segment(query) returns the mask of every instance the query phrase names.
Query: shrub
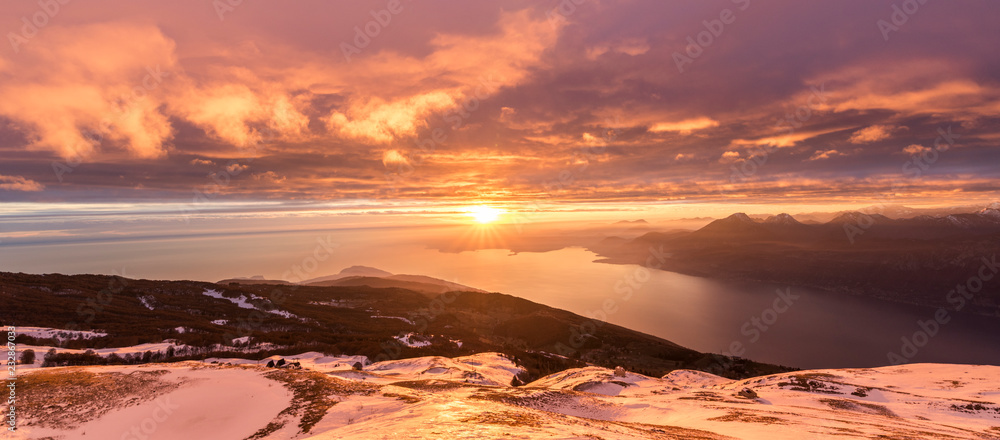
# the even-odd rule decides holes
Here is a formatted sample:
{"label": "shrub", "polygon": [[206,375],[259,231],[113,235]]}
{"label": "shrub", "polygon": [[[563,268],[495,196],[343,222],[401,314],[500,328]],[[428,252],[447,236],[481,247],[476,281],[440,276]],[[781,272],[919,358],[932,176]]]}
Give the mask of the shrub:
{"label": "shrub", "polygon": [[35,361],[35,352],[31,349],[26,349],[22,354],[20,360],[22,364],[33,364]]}

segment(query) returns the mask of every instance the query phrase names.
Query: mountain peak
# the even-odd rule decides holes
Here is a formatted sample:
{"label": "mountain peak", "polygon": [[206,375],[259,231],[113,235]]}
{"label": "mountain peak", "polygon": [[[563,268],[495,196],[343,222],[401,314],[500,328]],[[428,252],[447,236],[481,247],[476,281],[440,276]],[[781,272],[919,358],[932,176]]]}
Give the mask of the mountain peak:
{"label": "mountain peak", "polygon": [[755,221],[746,214],[741,212],[730,215],[723,220],[731,220],[735,221],[755,223]]}
{"label": "mountain peak", "polygon": [[760,223],[754,220],[744,213],[735,213],[723,219],[713,221],[702,228],[692,233],[689,237],[709,237],[729,239],[758,239],[771,233]]}
{"label": "mountain peak", "polygon": [[342,270],[337,274],[299,281],[300,284],[311,284],[319,282],[330,281],[352,277],[363,277],[382,278],[392,276],[395,274],[377,268],[359,265],[355,265],[346,268]]}
{"label": "mountain peak", "polygon": [[648,224],[647,220],[641,219],[637,219],[639,220],[622,220],[614,223],[617,224]]}
{"label": "mountain peak", "polygon": [[981,210],[977,213],[981,216],[990,218],[996,221],[1000,221],[1000,206],[996,207],[992,207],[997,204],[996,202],[988,207]]}
{"label": "mountain peak", "polygon": [[339,272],[340,275],[361,276],[368,276],[381,277],[394,275],[391,273],[377,268],[361,265],[355,265],[344,269]]}
{"label": "mountain peak", "polygon": [[871,215],[877,214],[887,216],[887,218],[904,218],[913,216],[918,210],[904,205],[896,204],[882,204],[880,205],[874,205],[859,209],[859,212]]}
{"label": "mountain peak", "polygon": [[858,211],[844,212],[833,219],[828,223],[867,223],[873,221],[891,220],[887,217],[880,214],[868,214]]}
{"label": "mountain peak", "polygon": [[792,216],[786,213],[780,213],[780,214],[768,217],[763,222],[769,224],[786,225],[797,225],[802,224]]}

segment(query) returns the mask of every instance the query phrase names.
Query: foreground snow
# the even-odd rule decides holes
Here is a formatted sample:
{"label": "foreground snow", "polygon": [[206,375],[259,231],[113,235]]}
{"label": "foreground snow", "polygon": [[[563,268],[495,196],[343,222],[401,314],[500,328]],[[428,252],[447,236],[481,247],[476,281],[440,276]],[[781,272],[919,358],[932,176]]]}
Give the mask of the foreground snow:
{"label": "foreground snow", "polygon": [[[179,407],[147,436],[151,439],[209,438],[218,440],[247,438],[273,421],[281,426],[258,439],[446,439],[469,438],[630,439],[750,439],[881,438],[1000,439],[1000,367],[960,365],[919,364],[871,369],[812,370],[734,381],[700,372],[679,369],[660,379],[595,367],[568,370],[539,379],[523,387],[507,386],[522,369],[503,356],[492,352],[457,358],[427,357],[368,364],[366,358],[306,353],[283,358],[300,364],[305,370],[282,370],[259,367],[257,361],[214,359],[204,363],[157,364],[139,367],[90,367],[81,370],[103,372],[163,371],[156,394],[124,401],[114,410],[94,416],[76,427],[64,429],[26,427],[12,438],[132,438],[122,434],[152,415],[160,403],[154,398],[168,398]],[[307,432],[299,428],[303,404],[293,401],[288,377],[298,376],[331,382],[326,392],[331,401],[309,425]],[[25,375],[78,371],[82,369],[45,369],[28,371]],[[364,366],[362,370],[351,369],[356,362]]]}
{"label": "foreground snow", "polygon": [[[196,369],[190,363],[171,365],[152,365],[137,367],[89,367],[87,371],[98,373],[119,373],[132,376],[138,372],[164,372],[157,379],[157,385],[148,387],[159,391],[151,395],[138,391],[116,407],[94,419],[83,418],[83,423],[66,422],[53,426],[27,426],[23,418],[20,422],[21,428],[10,438],[19,439],[52,438],[65,439],[193,439],[201,438],[228,439],[247,438],[264,425],[260,421],[274,419],[291,402],[291,393],[279,384],[263,377],[260,371],[237,369],[228,370]],[[33,373],[55,373],[59,371],[79,371],[79,369],[54,368],[33,370]],[[63,413],[74,413],[74,407],[66,404]],[[22,417],[32,419],[31,415],[21,410]],[[29,404],[22,399],[20,405]]]}

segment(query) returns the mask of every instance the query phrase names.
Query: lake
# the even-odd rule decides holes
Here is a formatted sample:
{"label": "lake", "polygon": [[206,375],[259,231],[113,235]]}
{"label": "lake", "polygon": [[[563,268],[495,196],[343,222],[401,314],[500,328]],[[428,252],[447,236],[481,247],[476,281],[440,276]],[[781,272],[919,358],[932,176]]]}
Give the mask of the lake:
{"label": "lake", "polygon": [[[612,323],[655,335],[699,351],[725,352],[735,341],[745,347],[744,358],[804,368],[870,367],[889,364],[887,353],[901,351],[902,339],[920,330],[918,322],[932,319],[934,310],[795,287],[724,282],[663,271],[648,271],[638,266],[595,263],[596,255],[578,247],[549,252],[512,254],[505,248],[447,253],[426,246],[427,229],[390,227],[329,229],[317,224],[301,224],[294,230],[263,233],[252,226],[222,229],[195,224],[180,230],[175,223],[131,222],[102,227],[117,233],[77,232],[68,237],[48,234],[32,242],[6,240],[0,244],[0,266],[5,271],[80,273],[122,273],[133,278],[217,280],[229,277],[259,275],[277,279],[294,269],[313,277],[331,274],[351,265],[373,266],[399,274],[424,274],[483,289],[506,293],[587,316],[598,316]],[[912,362],[940,362],[1000,365],[1000,353],[995,342],[1000,330],[1000,319],[952,313],[952,318],[912,356]],[[319,241],[335,243],[335,255],[323,261],[308,261]],[[778,298],[778,289],[786,292],[787,300]]]}
{"label": "lake", "polygon": [[[700,351],[725,352],[736,341],[745,346],[744,358],[804,368],[869,367],[887,365],[889,351],[900,354],[904,336],[911,338],[920,328],[917,321],[933,321],[933,309],[795,287],[742,283],[727,283],[665,271],[645,271],[641,266],[594,263],[596,255],[583,249],[572,248],[552,252],[509,255],[506,251],[490,250],[455,254],[425,253],[413,269],[489,290],[507,293],[590,317],[605,317],[608,322],[651,334]],[[975,315],[951,313],[951,319],[913,355],[909,361],[1000,365],[995,335],[1000,334],[1000,320]],[[778,288],[786,292],[787,300],[778,297]]]}

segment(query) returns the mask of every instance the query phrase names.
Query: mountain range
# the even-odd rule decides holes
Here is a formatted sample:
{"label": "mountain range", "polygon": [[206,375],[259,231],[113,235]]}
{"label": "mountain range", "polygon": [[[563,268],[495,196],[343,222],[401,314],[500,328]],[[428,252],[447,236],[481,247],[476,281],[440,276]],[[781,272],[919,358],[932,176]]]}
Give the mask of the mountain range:
{"label": "mountain range", "polygon": [[755,219],[741,212],[716,220],[695,231],[650,232],[631,239],[609,237],[589,247],[608,263],[645,264],[652,249],[671,256],[661,265],[662,269],[704,277],[764,282],[811,287],[908,303],[997,316],[1000,303],[1000,283],[992,284],[981,279],[981,290],[974,295],[959,295],[952,291],[978,276],[980,269],[995,271],[995,259],[1000,247],[1000,207],[995,204],[974,212],[894,219],[880,214],[845,212],[823,223],[805,223],[786,213]]}
{"label": "mountain range", "polygon": [[796,218],[803,222],[811,222],[822,223],[827,222],[840,215],[855,212],[859,212],[867,214],[879,214],[894,219],[909,218],[920,216],[942,217],[957,213],[974,213],[984,209],[1000,209],[1000,201],[984,205],[971,205],[936,207],[927,208],[923,207],[913,207],[897,204],[888,203],[873,205],[850,211],[818,212],[795,213]]}

